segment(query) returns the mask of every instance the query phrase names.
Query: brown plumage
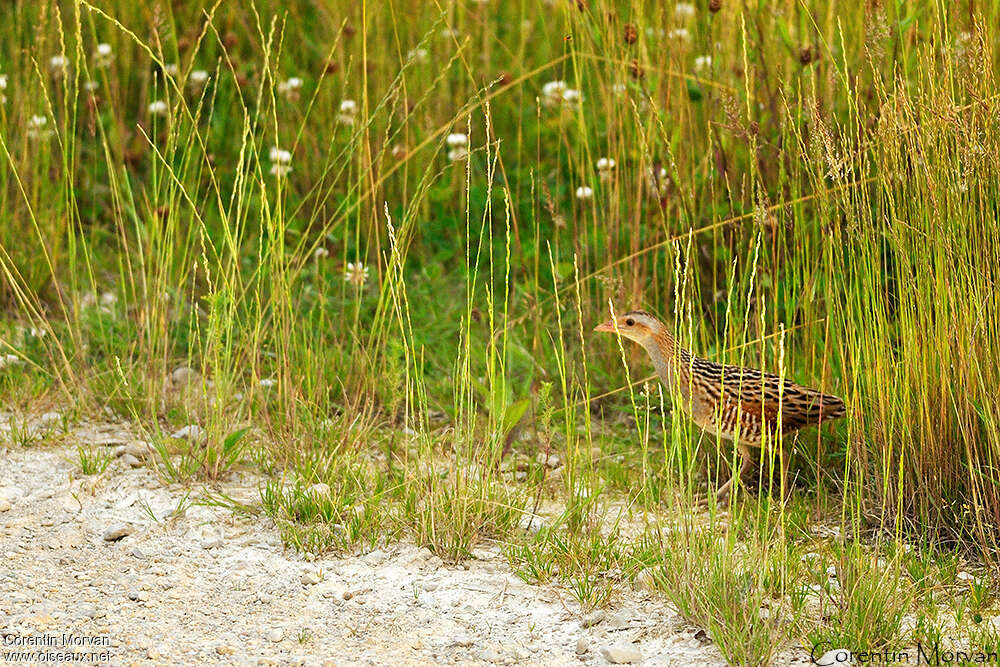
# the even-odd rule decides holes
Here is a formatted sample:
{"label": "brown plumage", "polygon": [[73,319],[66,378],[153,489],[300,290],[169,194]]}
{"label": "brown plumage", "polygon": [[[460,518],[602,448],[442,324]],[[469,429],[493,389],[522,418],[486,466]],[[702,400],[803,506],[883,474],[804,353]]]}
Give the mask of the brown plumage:
{"label": "brown plumage", "polygon": [[[617,333],[640,344],[647,350],[661,380],[667,386],[675,400],[699,427],[722,438],[736,442],[742,458],[742,466],[717,492],[720,498],[730,491],[735,479],[745,473],[753,464],[749,447],[760,447],[771,438],[840,417],[846,413],[845,404],[840,398],[783,379],[776,375],[753,369],[721,364],[698,357],[678,345],[666,326],[644,311],[631,311],[614,320],[598,325],[594,331]],[[787,467],[790,456],[784,454],[780,457],[783,489],[787,490]]]}

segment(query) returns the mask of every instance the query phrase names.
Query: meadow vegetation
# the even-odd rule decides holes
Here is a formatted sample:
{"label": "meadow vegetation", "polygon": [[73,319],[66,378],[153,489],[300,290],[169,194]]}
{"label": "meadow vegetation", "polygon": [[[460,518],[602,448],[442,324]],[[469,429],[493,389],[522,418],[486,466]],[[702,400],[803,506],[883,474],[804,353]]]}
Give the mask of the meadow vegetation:
{"label": "meadow vegetation", "polygon": [[[130,419],[157,449],[164,478],[196,485],[246,467],[265,473],[260,505],[233,508],[272,517],[289,545],[308,553],[355,552],[389,540],[415,540],[451,562],[469,558],[481,541],[498,541],[525,580],[562,586],[588,607],[608,605],[625,586],[666,596],[736,664],[766,663],[793,645],[901,650],[918,642],[997,650],[992,584],[1000,521],[1000,222],[1000,100],[996,85],[999,7],[993,3],[817,0],[662,2],[649,0],[211,3],[13,2],[0,34],[0,394],[14,414],[11,447],[42,446],[42,440],[15,426],[52,404],[66,415]],[[641,307],[662,317],[690,349],[715,360],[766,369],[845,398],[849,417],[797,439],[793,498],[783,504],[769,491],[768,467],[725,505],[708,500],[734,459],[733,450],[674,414],[641,349],[590,332],[614,310]],[[102,454],[80,449],[81,474],[103,471]],[[171,437],[189,424],[200,426],[199,438]]]}

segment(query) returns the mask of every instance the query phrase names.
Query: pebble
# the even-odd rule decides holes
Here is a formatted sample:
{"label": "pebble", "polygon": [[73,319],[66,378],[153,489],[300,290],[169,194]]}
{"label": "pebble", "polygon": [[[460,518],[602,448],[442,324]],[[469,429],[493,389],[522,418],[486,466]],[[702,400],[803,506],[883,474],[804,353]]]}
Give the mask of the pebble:
{"label": "pebble", "polygon": [[117,523],[107,528],[103,534],[103,540],[109,542],[117,541],[131,534],[133,531],[132,527],[125,523]]}
{"label": "pebble", "polygon": [[203,439],[206,436],[204,431],[198,424],[191,424],[177,430],[171,434],[171,438],[188,440],[189,441],[195,441]]}
{"label": "pebble", "polygon": [[589,650],[589,643],[586,638],[581,637],[577,640],[576,644],[575,651],[577,655],[582,655],[586,654]]}
{"label": "pebble", "polygon": [[306,490],[306,494],[314,498],[321,498],[328,497],[332,491],[327,483],[318,483],[311,486]]}
{"label": "pebble", "polygon": [[311,570],[307,570],[300,575],[300,580],[303,585],[314,585],[319,583],[322,578],[318,572]]}
{"label": "pebble", "polygon": [[604,610],[597,610],[582,619],[581,624],[582,628],[589,628],[600,623],[608,616]]}
{"label": "pebble", "polygon": [[201,375],[196,371],[188,366],[180,366],[175,368],[171,374],[171,381],[176,386],[185,386],[199,380]]}
{"label": "pebble", "polygon": [[639,590],[649,591],[651,592],[656,590],[656,583],[654,573],[648,568],[644,568],[637,573],[634,582],[635,588]]}
{"label": "pebble", "polygon": [[545,526],[545,522],[543,518],[535,515],[524,514],[519,521],[519,527],[526,532],[533,534],[536,534]]}
{"label": "pebble", "polygon": [[130,455],[140,460],[152,456],[155,452],[152,446],[148,443],[141,441],[131,441],[125,445],[123,452],[124,455]]}
{"label": "pebble", "polygon": [[439,586],[438,582],[424,580],[420,585],[422,589],[429,592],[437,590]]}
{"label": "pebble", "polygon": [[972,582],[976,580],[976,577],[972,573],[964,571],[960,571],[956,576],[957,581],[962,582]]}
{"label": "pebble", "polygon": [[201,544],[202,548],[208,550],[220,547],[224,544],[224,540],[222,536],[218,534],[209,534],[201,539]]}
{"label": "pebble", "polygon": [[383,551],[379,549],[375,549],[361,558],[369,565],[380,565],[388,559],[388,555]]}
{"label": "pebble", "polygon": [[47,412],[40,416],[35,423],[36,428],[47,429],[52,428],[59,424],[62,420],[62,415],[58,412]]}
{"label": "pebble", "polygon": [[284,635],[284,631],[280,628],[272,628],[266,632],[265,637],[268,641],[275,643],[283,641]]}
{"label": "pebble", "polygon": [[138,468],[143,466],[143,463],[136,457],[130,454],[125,453],[121,458],[123,464],[131,468]]}
{"label": "pebble", "polygon": [[[628,644],[615,644],[617,645],[606,646],[601,648],[601,655],[609,662],[615,664],[626,664],[638,662],[642,659],[641,651]],[[821,661],[819,664],[828,664]]]}
{"label": "pebble", "polygon": [[134,601],[144,601],[148,600],[148,593],[145,591],[138,590],[140,591],[129,591],[127,594],[128,599]]}
{"label": "pebble", "polygon": [[0,512],[6,512],[12,508],[12,503],[5,498],[0,498]]}
{"label": "pebble", "polygon": [[561,466],[562,462],[559,456],[550,452],[547,457],[545,452],[539,452],[536,457],[536,461],[539,465],[543,465],[553,469]]}

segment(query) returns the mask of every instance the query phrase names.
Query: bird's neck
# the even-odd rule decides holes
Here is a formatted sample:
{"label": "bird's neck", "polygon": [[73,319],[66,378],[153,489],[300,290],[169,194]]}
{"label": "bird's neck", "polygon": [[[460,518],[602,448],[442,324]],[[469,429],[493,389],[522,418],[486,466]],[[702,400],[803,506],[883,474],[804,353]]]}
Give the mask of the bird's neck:
{"label": "bird's neck", "polygon": [[644,340],[643,346],[648,352],[655,369],[661,380],[670,390],[683,390],[686,383],[682,381],[681,374],[683,370],[691,361],[691,355],[689,351],[680,346],[664,325]]}

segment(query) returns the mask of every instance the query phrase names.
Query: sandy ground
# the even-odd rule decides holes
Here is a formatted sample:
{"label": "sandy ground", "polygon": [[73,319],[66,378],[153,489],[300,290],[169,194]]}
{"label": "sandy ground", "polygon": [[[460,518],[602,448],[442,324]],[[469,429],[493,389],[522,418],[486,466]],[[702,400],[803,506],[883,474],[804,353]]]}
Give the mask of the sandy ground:
{"label": "sandy ground", "polygon": [[[93,654],[92,662],[108,664],[366,664],[377,665],[472,664],[608,664],[611,659],[636,659],[643,664],[684,665],[725,664],[715,647],[659,596],[630,590],[601,615],[588,617],[566,590],[525,584],[513,573],[497,546],[483,545],[470,562],[449,567],[426,549],[403,543],[351,557],[329,557],[309,561],[283,546],[271,521],[236,517],[226,509],[195,504],[176,514],[191,489],[165,484],[149,467],[132,467],[127,456],[118,457],[102,475],[80,476],[76,446],[81,440],[121,449],[133,438],[121,425],[78,425],[60,447],[26,448],[7,443],[0,456],[0,663],[13,660],[12,650],[31,662],[69,650]],[[248,477],[229,480],[216,489],[251,502],[257,498],[259,479]]]}

